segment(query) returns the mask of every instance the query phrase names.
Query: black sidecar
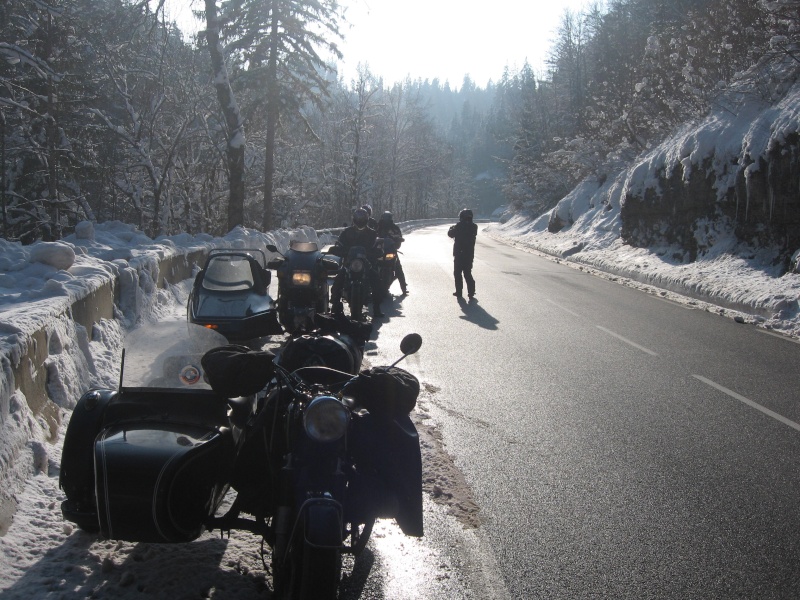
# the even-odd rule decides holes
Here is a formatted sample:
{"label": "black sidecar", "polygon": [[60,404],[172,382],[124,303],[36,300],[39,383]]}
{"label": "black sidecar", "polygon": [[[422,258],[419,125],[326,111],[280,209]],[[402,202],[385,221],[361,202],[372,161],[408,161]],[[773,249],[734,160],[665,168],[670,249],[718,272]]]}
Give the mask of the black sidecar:
{"label": "black sidecar", "polygon": [[[214,332],[182,322],[168,324],[159,323],[155,332],[140,332],[138,343],[147,345],[155,369],[129,358],[127,339],[122,384],[119,390],[91,390],[80,399],[70,419],[63,445],[60,480],[67,499],[62,503],[63,516],[85,530],[98,533],[108,538],[139,542],[184,542],[196,539],[222,502],[229,485],[230,470],[243,439],[244,425],[254,409],[254,397],[227,400],[214,392],[204,380],[200,359],[207,349],[226,344],[225,339]],[[158,345],[162,339],[172,347],[159,353]]]}

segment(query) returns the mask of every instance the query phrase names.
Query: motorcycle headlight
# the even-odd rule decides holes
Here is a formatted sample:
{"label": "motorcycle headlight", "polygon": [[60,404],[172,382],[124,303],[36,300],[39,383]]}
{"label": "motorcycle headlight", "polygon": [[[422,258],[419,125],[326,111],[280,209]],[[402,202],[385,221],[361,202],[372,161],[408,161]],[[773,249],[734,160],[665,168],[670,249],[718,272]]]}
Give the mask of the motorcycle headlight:
{"label": "motorcycle headlight", "polygon": [[395,254],[393,253],[387,253],[384,258],[385,260],[390,261],[395,259]]}
{"label": "motorcycle headlight", "polygon": [[353,259],[350,264],[350,270],[355,273],[361,272],[364,268],[364,264],[363,260],[359,259]]}
{"label": "motorcycle headlight", "polygon": [[339,400],[331,396],[318,396],[312,400],[306,409],[303,419],[305,431],[310,438],[318,442],[327,443],[336,441],[343,437],[346,431],[349,420],[349,411]]}
{"label": "motorcycle headlight", "polygon": [[311,285],[312,280],[312,276],[311,272],[307,271],[294,271],[292,274],[292,285],[299,286],[307,286]]}

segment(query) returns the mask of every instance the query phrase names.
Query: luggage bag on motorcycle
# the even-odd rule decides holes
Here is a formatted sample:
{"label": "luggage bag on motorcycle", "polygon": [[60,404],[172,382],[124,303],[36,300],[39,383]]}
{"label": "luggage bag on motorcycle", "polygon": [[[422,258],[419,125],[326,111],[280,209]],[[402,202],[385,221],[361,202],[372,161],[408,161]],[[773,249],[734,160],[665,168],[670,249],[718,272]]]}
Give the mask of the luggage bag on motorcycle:
{"label": "luggage bag on motorcycle", "polygon": [[194,540],[203,532],[205,521],[214,514],[227,489],[228,471],[235,458],[236,448],[233,430],[228,426],[226,401],[215,394],[145,393],[106,408],[106,426],[94,441],[94,463],[98,518],[101,534],[108,538],[139,542],[185,542]]}
{"label": "luggage bag on motorcycle", "polygon": [[387,490],[393,494],[397,504],[395,514],[377,516],[393,516],[404,533],[410,536],[423,536],[422,501],[422,471],[420,446],[418,433],[409,415],[415,407],[420,388],[418,379],[409,372],[397,367],[377,367],[361,371],[358,378],[347,388],[349,394],[353,394],[368,412],[354,419],[350,445],[356,464],[360,465],[361,479],[357,496],[382,498]]}

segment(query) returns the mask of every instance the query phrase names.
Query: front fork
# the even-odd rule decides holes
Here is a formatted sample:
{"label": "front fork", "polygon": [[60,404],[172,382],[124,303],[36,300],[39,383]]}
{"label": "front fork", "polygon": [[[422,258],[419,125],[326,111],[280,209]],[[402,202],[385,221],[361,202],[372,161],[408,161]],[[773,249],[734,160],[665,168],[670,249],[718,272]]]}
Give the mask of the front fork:
{"label": "front fork", "polygon": [[[285,556],[292,544],[305,542],[314,547],[325,548],[341,548],[344,529],[342,503],[335,498],[343,498],[345,484],[344,475],[338,458],[335,465],[329,465],[330,471],[323,473],[308,467],[297,470],[290,467],[284,468],[282,472],[282,497],[275,516],[275,552],[278,557]],[[311,471],[317,471],[316,475]]]}

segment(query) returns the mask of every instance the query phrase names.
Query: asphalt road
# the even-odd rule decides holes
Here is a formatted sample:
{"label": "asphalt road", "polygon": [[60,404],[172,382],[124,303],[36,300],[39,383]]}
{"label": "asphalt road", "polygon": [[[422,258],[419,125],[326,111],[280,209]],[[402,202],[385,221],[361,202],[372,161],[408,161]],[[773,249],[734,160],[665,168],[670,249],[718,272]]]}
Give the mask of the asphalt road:
{"label": "asphalt road", "polygon": [[[800,471],[800,344],[711,313],[662,299],[478,235],[474,271],[478,300],[469,303],[453,298],[451,243],[442,225],[408,234],[401,252],[411,294],[388,305],[367,358],[375,364],[396,359],[401,336],[415,330],[424,336],[423,348],[405,363],[433,391],[426,410],[479,508],[480,527],[463,530],[471,559],[447,563],[482,571],[481,577],[459,576],[449,597],[578,598],[800,598]],[[459,555],[458,543],[443,540],[442,555]],[[434,522],[430,544],[446,538]],[[436,592],[415,597],[443,597],[441,581]]]}

